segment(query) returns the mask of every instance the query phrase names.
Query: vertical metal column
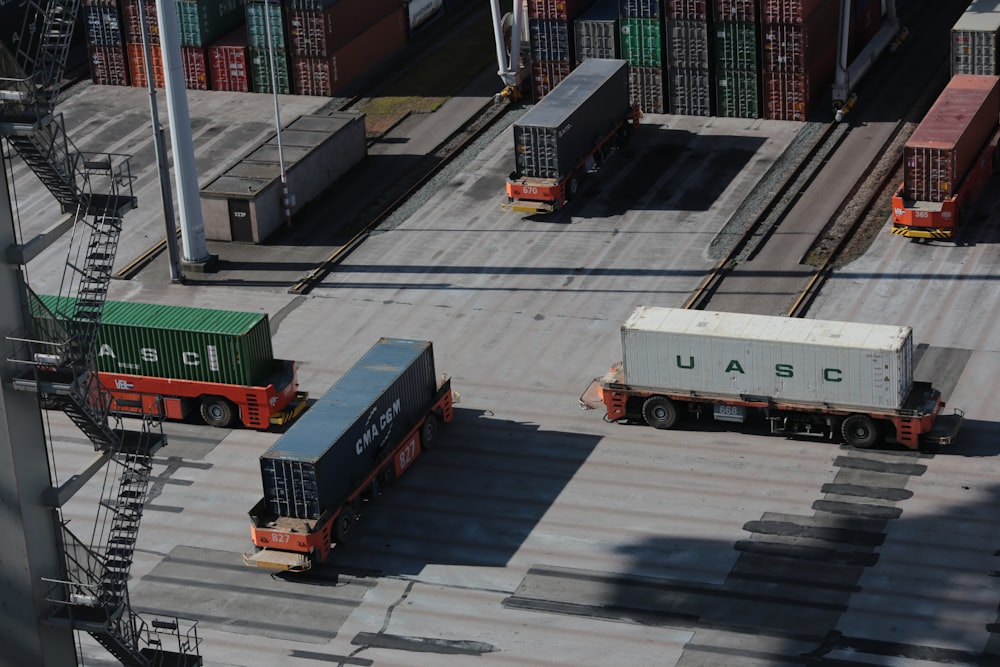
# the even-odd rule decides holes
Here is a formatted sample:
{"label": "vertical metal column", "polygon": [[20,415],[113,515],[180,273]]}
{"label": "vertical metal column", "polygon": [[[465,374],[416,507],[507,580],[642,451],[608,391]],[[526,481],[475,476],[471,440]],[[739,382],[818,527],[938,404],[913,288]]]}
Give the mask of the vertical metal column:
{"label": "vertical metal column", "polygon": [[48,667],[75,667],[77,660],[73,632],[69,627],[56,627],[42,622],[51,611],[44,598],[49,585],[41,578],[62,579],[63,557],[58,538],[59,517],[57,510],[41,505],[52,485],[37,394],[12,390],[12,380],[17,369],[9,360],[9,336],[23,335],[26,294],[17,252],[12,252],[17,246],[4,159],[0,161],[0,343],[6,350],[0,357],[0,533],[5,537],[0,552],[0,587],[3,591],[4,603],[0,608],[0,651],[6,664]]}

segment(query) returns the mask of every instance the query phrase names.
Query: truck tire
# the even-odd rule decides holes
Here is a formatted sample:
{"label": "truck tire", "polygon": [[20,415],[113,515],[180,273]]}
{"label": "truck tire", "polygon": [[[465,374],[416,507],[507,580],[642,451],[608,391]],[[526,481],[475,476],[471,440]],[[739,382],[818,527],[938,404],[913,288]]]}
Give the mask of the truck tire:
{"label": "truck tire", "polygon": [[879,427],[875,420],[868,415],[860,414],[853,414],[845,418],[841,426],[841,432],[848,445],[861,449],[871,448],[877,443],[881,435]]}
{"label": "truck tire", "polygon": [[570,201],[577,195],[579,188],[579,176],[575,173],[570,176],[570,177],[567,183],[566,190],[566,200]]}
{"label": "truck tire", "polygon": [[672,400],[663,396],[653,396],[646,399],[643,405],[642,412],[644,418],[647,424],[655,428],[662,429],[670,429],[676,424],[678,415],[676,406]]}
{"label": "truck tire", "polygon": [[356,517],[355,511],[351,505],[347,504],[342,509],[335,522],[335,536],[337,544],[344,544],[350,541],[353,536]]}
{"label": "truck tire", "polygon": [[39,392],[38,397],[41,408],[47,410],[55,410],[59,408],[59,402],[57,398],[44,392]]}
{"label": "truck tire", "polygon": [[434,440],[436,436],[438,424],[436,416],[430,413],[425,420],[420,430],[421,442],[421,450],[426,452],[432,448]]}
{"label": "truck tire", "polygon": [[213,396],[209,396],[201,399],[200,408],[200,413],[205,423],[214,427],[222,428],[226,428],[230,426],[234,420],[235,412],[233,404],[225,398]]}

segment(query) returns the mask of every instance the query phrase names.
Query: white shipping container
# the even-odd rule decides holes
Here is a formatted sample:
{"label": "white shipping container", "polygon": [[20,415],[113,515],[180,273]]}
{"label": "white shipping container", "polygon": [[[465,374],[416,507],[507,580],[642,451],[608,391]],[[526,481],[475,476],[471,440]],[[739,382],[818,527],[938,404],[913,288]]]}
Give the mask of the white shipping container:
{"label": "white shipping container", "polygon": [[952,76],[957,74],[994,75],[1000,74],[1000,47],[997,40],[1000,35],[1000,0],[974,0],[952,28],[951,33],[951,70]]}
{"label": "white shipping container", "polygon": [[693,392],[733,398],[768,397],[778,402],[820,404],[832,407],[892,410],[902,406],[912,386],[912,329],[907,327],[639,306],[622,327],[623,374],[625,383],[631,387],[689,394]]}

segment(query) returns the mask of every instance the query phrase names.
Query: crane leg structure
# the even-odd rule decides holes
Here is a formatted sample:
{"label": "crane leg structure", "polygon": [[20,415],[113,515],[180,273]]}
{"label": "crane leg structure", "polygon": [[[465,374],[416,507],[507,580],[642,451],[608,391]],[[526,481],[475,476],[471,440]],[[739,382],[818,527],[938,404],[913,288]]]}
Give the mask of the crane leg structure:
{"label": "crane leg structure", "polygon": [[887,48],[892,52],[906,36],[906,28],[900,29],[894,1],[885,2],[885,12],[880,30],[855,58],[852,62],[848,63],[848,49],[853,0],[842,0],[840,7],[839,35],[834,83],[832,89],[833,107],[836,122],[840,122],[855,104],[857,99],[853,89]]}
{"label": "crane leg structure", "polygon": [[512,11],[508,14],[502,14],[498,0],[490,0],[499,75],[505,87],[496,97],[516,100],[520,97],[523,78],[520,55],[522,43],[526,44],[527,40],[524,34],[527,24],[524,0],[513,0]]}

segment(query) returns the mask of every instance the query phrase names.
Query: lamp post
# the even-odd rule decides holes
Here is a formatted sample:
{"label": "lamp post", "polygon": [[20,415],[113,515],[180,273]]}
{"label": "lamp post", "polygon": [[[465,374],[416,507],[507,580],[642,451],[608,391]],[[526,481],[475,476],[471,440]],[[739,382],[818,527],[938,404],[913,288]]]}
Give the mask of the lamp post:
{"label": "lamp post", "polygon": [[276,62],[273,45],[270,21],[269,0],[264,0],[264,7],[265,27],[274,105],[274,112],[276,128],[282,200],[283,217],[286,225],[291,228],[290,198],[283,154],[282,131],[277,86]]}

